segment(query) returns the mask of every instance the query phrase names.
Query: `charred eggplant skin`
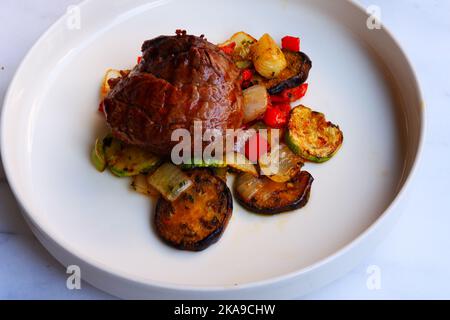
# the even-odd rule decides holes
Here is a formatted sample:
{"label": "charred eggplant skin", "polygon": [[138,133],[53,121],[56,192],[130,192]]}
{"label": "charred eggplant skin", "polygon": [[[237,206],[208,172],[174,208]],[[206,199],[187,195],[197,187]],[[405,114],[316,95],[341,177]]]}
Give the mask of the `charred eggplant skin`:
{"label": "charred eggplant skin", "polygon": [[[296,87],[304,83],[307,79],[309,75],[309,72],[312,67],[312,62],[310,58],[306,54],[302,52],[294,52],[284,49],[283,49],[288,61],[288,68],[293,68],[293,70],[296,70],[296,73],[286,79],[281,79],[269,87],[268,88],[268,93],[271,95],[275,95],[280,93],[284,90]],[[291,65],[296,63],[300,64],[296,67]],[[297,62],[292,61],[297,59]],[[292,56],[292,58],[289,57]]]}
{"label": "charred eggplant skin", "polygon": [[[164,242],[173,247],[178,249],[192,251],[202,251],[219,240],[227,226],[232,214],[233,206],[232,194],[228,187],[222,179],[214,175],[212,170],[208,168],[203,168],[186,171],[196,183],[194,186],[178,199],[172,203],[161,197],[158,200],[156,207],[155,221],[154,222],[157,233]],[[223,216],[222,221],[203,237],[193,239],[184,235],[178,234],[169,234],[168,232],[176,232],[180,230],[177,225],[169,230],[164,220],[170,219],[176,215],[190,214],[196,210],[187,207],[190,205],[202,205],[195,202],[202,197],[208,197],[202,192],[211,191],[211,185],[215,186],[216,194],[212,195],[216,198],[216,203],[221,211],[217,213]],[[186,206],[186,212],[176,212],[177,208]],[[203,222],[201,222],[202,217],[195,222],[200,226]],[[201,209],[205,210],[209,209],[203,205]],[[209,196],[211,196],[211,192],[208,192]],[[197,218],[193,216],[190,218]]]}
{"label": "charred eggplant skin", "polygon": [[[298,196],[295,199],[295,200],[283,205],[269,207],[263,206],[252,199],[248,201],[241,196],[238,192],[235,192],[236,199],[243,207],[250,211],[258,214],[269,215],[273,215],[291,211],[304,207],[308,202],[310,195],[312,184],[314,179],[310,173],[306,171],[301,171],[295,178],[288,183],[299,183],[302,189]],[[269,179],[266,177],[259,177],[265,179]],[[274,183],[273,181],[268,183]],[[281,183],[286,185],[287,183]]]}

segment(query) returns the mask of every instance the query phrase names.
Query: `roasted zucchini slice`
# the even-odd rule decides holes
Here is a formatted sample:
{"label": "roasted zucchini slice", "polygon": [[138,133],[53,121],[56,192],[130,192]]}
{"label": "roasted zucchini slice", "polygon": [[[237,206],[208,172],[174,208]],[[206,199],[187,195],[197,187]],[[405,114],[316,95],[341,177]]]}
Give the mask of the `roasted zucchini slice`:
{"label": "roasted zucchini slice", "polygon": [[156,230],[158,234],[165,242],[178,249],[194,251],[200,251],[205,249],[219,239],[224,231],[232,214],[232,198],[230,190],[227,186],[220,178],[215,176],[210,169],[196,169],[185,172],[194,183],[193,187],[185,191],[179,198],[172,202],[160,197],[156,206],[155,223]]}
{"label": "roasted zucchini slice", "polygon": [[110,135],[108,135],[103,141],[106,162],[111,172],[115,175],[119,177],[135,176],[141,173],[145,173],[149,171],[159,164],[160,164],[160,159],[148,151],[138,147],[127,145]]}
{"label": "roasted zucchini slice", "polygon": [[326,121],[324,114],[314,111],[304,106],[300,105],[292,109],[285,138],[287,144],[291,150],[304,159],[313,162],[320,163],[328,161],[339,149],[343,142],[343,134],[339,127],[330,122]]}
{"label": "roasted zucchini slice", "polygon": [[314,179],[307,171],[301,171],[293,178],[287,182],[276,182],[264,176],[256,177],[249,174],[243,174],[238,177],[235,182],[235,192],[236,198],[241,205],[250,211],[261,214],[271,215],[293,210],[305,206],[308,201],[312,184]]}
{"label": "roasted zucchini slice", "polygon": [[194,159],[189,163],[184,163],[179,166],[183,169],[205,168],[217,168],[226,167],[226,165],[225,161],[221,161],[214,159],[203,159],[197,160],[199,159]]}
{"label": "roasted zucchini slice", "polygon": [[98,138],[95,143],[94,147],[91,152],[91,160],[95,167],[99,172],[103,172],[104,171],[106,167],[105,152],[103,143],[103,139]]}
{"label": "roasted zucchini slice", "polygon": [[266,79],[262,77],[255,76],[251,83],[256,84],[262,84],[267,88],[269,95],[275,95],[280,93],[285,89],[297,87],[306,81],[309,75],[309,72],[312,67],[312,62],[306,54],[302,52],[296,52],[284,49],[282,49],[287,62],[287,67],[283,70],[282,70],[278,76],[272,79]]}

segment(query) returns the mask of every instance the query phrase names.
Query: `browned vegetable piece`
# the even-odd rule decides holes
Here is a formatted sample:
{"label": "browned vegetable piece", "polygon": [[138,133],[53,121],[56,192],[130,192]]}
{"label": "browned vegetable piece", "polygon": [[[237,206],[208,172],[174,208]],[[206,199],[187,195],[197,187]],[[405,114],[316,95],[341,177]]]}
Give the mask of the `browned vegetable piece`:
{"label": "browned vegetable piece", "polygon": [[285,141],[292,151],[304,159],[310,161],[318,163],[322,163],[327,161],[333,157],[341,147],[344,138],[342,132],[338,126],[326,120],[325,115],[319,112],[314,111],[307,107],[300,105],[291,110],[288,126],[288,130],[285,136]]}
{"label": "browned vegetable piece", "polygon": [[101,88],[101,98],[103,99],[114,87],[121,79],[127,76],[130,72],[130,70],[124,70],[108,69],[105,74],[103,80]]}
{"label": "browned vegetable piece", "polygon": [[266,79],[260,76],[256,75],[251,83],[256,84],[263,84],[267,88],[270,95],[280,94],[283,90],[296,87],[305,82],[308,78],[309,72],[312,67],[312,62],[306,54],[302,52],[296,52],[284,49],[282,49],[287,62],[287,67],[276,77],[272,79]]}
{"label": "browned vegetable piece", "polygon": [[270,215],[289,211],[303,207],[308,202],[311,188],[314,179],[307,171],[301,171],[290,181],[281,183],[273,181],[264,176],[256,177],[252,177],[246,173],[237,178],[235,190],[236,197],[240,204],[250,211],[257,213]]}
{"label": "browned vegetable piece", "polygon": [[226,167],[216,167],[211,169],[214,171],[215,176],[219,177],[222,180],[226,183],[227,181],[228,172],[228,168]]}
{"label": "browned vegetable piece", "polygon": [[210,169],[196,169],[184,172],[194,181],[194,186],[183,193],[179,198],[171,203],[160,196],[156,208],[155,224],[157,233],[164,241],[172,246],[182,250],[199,251],[204,250],[212,244],[218,241],[225,229],[232,214],[232,196],[230,191],[226,184],[218,177],[214,175]]}
{"label": "browned vegetable piece", "polygon": [[233,51],[231,55],[232,60],[233,60],[238,68],[243,69],[248,68],[252,66],[251,55],[251,46],[258,41],[250,35],[241,31],[236,33],[229,39],[225,42],[217,46],[220,48],[229,47],[231,43],[235,43]]}
{"label": "browned vegetable piece", "polygon": [[148,176],[152,173],[149,173],[145,174],[140,174],[132,177],[132,181],[131,186],[134,190],[144,195],[152,197],[156,197],[160,196],[160,194],[158,190],[151,185],[148,181]]}

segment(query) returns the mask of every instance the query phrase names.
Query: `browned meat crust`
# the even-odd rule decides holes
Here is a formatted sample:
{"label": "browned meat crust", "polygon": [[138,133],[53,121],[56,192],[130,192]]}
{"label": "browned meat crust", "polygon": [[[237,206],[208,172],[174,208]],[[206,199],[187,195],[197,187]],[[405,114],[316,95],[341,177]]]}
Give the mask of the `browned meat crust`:
{"label": "browned meat crust", "polygon": [[142,47],[143,59],[129,74],[117,83],[104,100],[104,108],[107,120],[114,136],[129,144],[150,148],[154,153],[164,156],[170,155],[171,149],[177,143],[171,141],[171,133],[178,128],[183,128],[193,132],[195,120],[202,121],[204,130],[210,128],[218,129],[224,133],[226,128],[237,128],[241,126],[243,117],[241,80],[239,71],[229,57],[216,46],[208,42],[202,37],[187,35],[183,32],[178,32],[176,36],[162,36],[144,42]]}

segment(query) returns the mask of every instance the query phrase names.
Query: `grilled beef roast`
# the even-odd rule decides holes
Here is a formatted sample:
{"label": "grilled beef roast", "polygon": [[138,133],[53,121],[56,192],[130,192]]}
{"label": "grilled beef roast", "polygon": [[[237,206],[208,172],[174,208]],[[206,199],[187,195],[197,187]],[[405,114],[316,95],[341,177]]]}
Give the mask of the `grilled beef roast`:
{"label": "grilled beef roast", "polygon": [[171,141],[171,133],[178,128],[188,129],[193,135],[194,121],[202,121],[203,129],[218,129],[224,133],[226,128],[237,128],[242,125],[243,113],[242,107],[243,103],[240,72],[228,56],[215,46],[202,37],[187,35],[185,31],[177,31],[176,36],[161,36],[144,42],[142,49],[143,54],[141,62],[115,85],[104,100],[104,109],[107,121],[115,137],[129,144],[148,148],[153,152],[162,156],[168,156],[176,142]]}

